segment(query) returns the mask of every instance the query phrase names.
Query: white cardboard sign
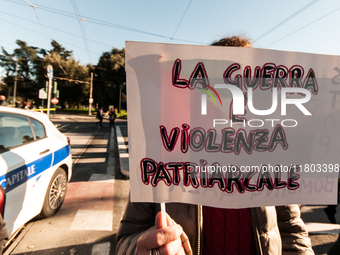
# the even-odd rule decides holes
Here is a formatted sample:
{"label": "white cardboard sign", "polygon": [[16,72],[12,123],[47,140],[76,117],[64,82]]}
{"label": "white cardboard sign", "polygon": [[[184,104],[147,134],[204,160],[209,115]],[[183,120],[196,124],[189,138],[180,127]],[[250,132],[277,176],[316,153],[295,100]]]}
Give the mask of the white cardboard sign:
{"label": "white cardboard sign", "polygon": [[182,45],[133,42],[126,42],[126,58],[130,179],[131,183],[131,201],[136,202],[182,202],[228,208],[241,208],[271,205],[300,204],[327,204],[336,203],[339,166],[340,116],[340,65],[338,56],[331,56],[247,48]]}

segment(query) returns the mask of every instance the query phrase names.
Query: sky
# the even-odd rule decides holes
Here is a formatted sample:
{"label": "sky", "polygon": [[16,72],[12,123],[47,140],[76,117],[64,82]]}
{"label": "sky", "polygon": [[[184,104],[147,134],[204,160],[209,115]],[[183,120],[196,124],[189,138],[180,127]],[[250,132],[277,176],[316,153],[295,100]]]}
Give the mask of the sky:
{"label": "sky", "polygon": [[26,41],[27,45],[50,50],[52,39],[73,52],[73,57],[82,64],[89,64],[96,65],[102,53],[111,51],[112,47],[123,49],[126,41],[137,41],[179,44],[208,45],[214,41],[226,36],[244,34],[251,38],[255,48],[259,48],[333,55],[340,55],[340,35],[338,27],[340,23],[340,0],[287,0],[283,1],[263,0],[240,0],[236,1],[224,0],[213,0],[207,1],[197,0],[82,0],[0,0],[0,46],[11,54],[17,46],[16,40]]}

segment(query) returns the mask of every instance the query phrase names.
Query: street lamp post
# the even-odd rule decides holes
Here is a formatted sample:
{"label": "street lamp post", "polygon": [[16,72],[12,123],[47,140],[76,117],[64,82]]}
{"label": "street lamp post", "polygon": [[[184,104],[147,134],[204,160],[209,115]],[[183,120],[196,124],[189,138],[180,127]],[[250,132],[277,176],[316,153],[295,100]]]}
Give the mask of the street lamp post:
{"label": "street lamp post", "polygon": [[52,65],[48,65],[47,68],[48,73],[47,74],[49,79],[48,84],[48,89],[47,106],[47,114],[48,118],[50,117],[50,113],[51,97],[52,84],[53,74],[53,69]]}
{"label": "street lamp post", "polygon": [[119,113],[121,113],[121,102],[122,88],[122,84],[120,84],[119,95]]}
{"label": "street lamp post", "polygon": [[90,88],[89,103],[89,115],[92,115],[92,106],[93,100],[92,96],[93,90],[93,72],[91,72],[91,77]]}
{"label": "street lamp post", "polygon": [[17,74],[18,76],[17,70],[18,60],[16,60],[15,75],[14,85],[13,96],[13,105],[15,106],[16,99],[17,83]]}

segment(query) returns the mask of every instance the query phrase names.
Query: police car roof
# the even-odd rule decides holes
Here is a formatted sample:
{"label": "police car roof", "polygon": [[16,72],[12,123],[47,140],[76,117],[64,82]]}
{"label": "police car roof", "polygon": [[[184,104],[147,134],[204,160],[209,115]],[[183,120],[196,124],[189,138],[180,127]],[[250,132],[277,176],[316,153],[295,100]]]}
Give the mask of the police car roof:
{"label": "police car roof", "polygon": [[0,106],[0,112],[2,112],[15,113],[24,115],[41,120],[42,121],[47,121],[49,120],[46,114],[39,112],[23,109],[18,108],[14,108],[5,106]]}

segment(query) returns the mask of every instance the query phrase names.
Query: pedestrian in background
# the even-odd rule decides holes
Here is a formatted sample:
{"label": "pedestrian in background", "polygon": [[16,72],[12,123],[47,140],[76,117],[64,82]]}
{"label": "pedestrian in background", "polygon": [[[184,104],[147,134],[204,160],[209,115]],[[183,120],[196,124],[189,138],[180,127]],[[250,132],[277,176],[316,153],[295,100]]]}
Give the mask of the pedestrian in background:
{"label": "pedestrian in background", "polygon": [[98,110],[96,118],[100,120],[97,122],[96,121],[96,125],[99,124],[101,125],[99,126],[102,126],[103,116],[103,107],[102,107]]}
{"label": "pedestrian in background", "polygon": [[116,112],[114,108],[111,108],[111,110],[109,114],[110,127],[114,127],[114,122],[117,117]]}
{"label": "pedestrian in background", "polygon": [[24,109],[29,110],[29,109],[31,105],[29,101],[28,100],[25,104]]}
{"label": "pedestrian in background", "polygon": [[7,106],[6,97],[4,95],[0,95],[0,106]]}

